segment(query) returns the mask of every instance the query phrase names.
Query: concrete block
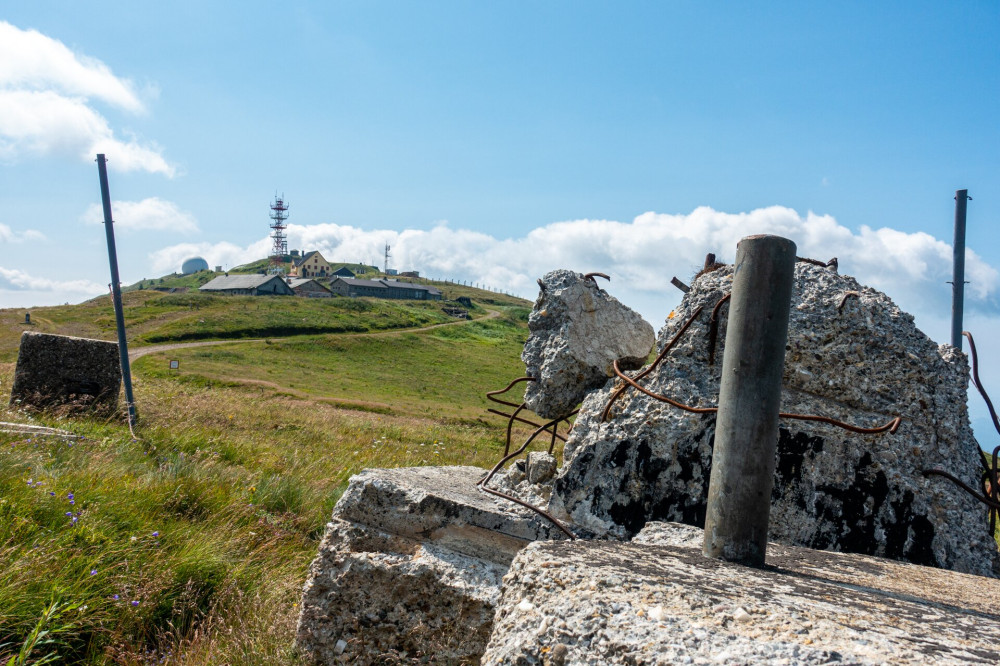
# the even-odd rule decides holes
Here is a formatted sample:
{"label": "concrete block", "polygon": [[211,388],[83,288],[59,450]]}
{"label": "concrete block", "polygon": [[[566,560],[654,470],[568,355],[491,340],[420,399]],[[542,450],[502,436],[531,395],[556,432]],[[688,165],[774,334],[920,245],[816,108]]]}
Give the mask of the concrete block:
{"label": "concrete block", "polygon": [[116,410],[121,382],[121,368],[117,342],[113,342],[25,331],[22,335],[10,400],[11,408],[32,408],[42,410],[54,408],[94,410],[101,413],[111,413]]}

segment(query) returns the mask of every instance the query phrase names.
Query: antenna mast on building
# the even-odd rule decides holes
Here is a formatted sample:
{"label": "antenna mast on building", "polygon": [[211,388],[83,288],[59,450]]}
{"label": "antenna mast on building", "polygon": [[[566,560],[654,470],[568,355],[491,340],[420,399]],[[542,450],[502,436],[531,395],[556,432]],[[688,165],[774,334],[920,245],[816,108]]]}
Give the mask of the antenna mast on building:
{"label": "antenna mast on building", "polygon": [[390,256],[390,245],[386,243],[384,250],[384,273],[388,275],[389,260]]}
{"label": "antenna mast on building", "polygon": [[279,275],[284,273],[283,266],[288,255],[287,238],[285,234],[288,205],[284,200],[276,195],[275,200],[270,206],[271,211],[270,215],[272,232],[271,236],[273,243],[270,257],[270,266],[269,273]]}

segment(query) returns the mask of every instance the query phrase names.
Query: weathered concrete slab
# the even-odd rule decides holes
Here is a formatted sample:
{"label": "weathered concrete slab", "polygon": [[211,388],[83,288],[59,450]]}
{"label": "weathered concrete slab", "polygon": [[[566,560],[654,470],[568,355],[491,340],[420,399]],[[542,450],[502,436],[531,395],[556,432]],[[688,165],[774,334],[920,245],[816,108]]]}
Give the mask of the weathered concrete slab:
{"label": "weathered concrete slab", "polygon": [[503,594],[483,664],[607,665],[628,664],[922,664],[951,665],[1000,662],[1000,581],[866,556],[835,553],[769,544],[767,569],[757,570],[701,556],[701,531],[687,526],[660,524],[628,543],[600,541],[542,542],[530,545],[516,557],[504,582]]}
{"label": "weathered concrete slab", "polygon": [[613,373],[613,364],[617,359],[623,368],[637,369],[645,362],[655,342],[654,329],[641,316],[598,287],[595,280],[569,270],[557,270],[546,274],[539,282],[541,291],[529,317],[530,334],[522,353],[527,375],[537,380],[526,385],[525,398],[528,408],[544,418],[558,418],[570,412],[583,398],[589,390],[602,386]]}
{"label": "weathered concrete slab", "polygon": [[335,509],[304,589],[296,642],[303,654],[319,663],[377,664],[432,655],[440,663],[477,663],[489,637],[502,578],[515,554],[532,540],[562,537],[561,533],[529,511],[477,491],[475,485],[487,472],[476,467],[428,467],[366,470],[352,478],[349,487]]}
{"label": "weathered concrete slab", "polygon": [[111,413],[117,408],[121,377],[121,368],[117,343],[97,340],[25,331],[22,335],[10,400],[10,407],[31,408],[43,410],[58,407],[73,409],[91,409],[104,413]]}

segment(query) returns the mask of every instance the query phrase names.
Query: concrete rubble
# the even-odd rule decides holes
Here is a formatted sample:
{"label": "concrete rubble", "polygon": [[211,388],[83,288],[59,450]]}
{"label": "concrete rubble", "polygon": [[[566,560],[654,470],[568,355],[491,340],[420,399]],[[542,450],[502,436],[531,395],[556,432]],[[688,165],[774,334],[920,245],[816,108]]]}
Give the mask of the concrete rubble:
{"label": "concrete rubble", "polygon": [[[797,264],[783,383],[782,412],[822,416],[864,427],[882,426],[898,415],[903,420],[896,434],[857,434],[823,422],[782,419],[765,570],[752,569],[702,557],[701,541],[714,433],[714,415],[685,412],[630,389],[613,405],[606,423],[600,418],[619,380],[609,380],[613,360],[637,369],[652,348],[652,328],[579,273],[549,272],[529,320],[531,334],[522,356],[531,377],[524,400],[543,418],[556,419],[584,400],[558,467],[555,457],[538,450],[510,464],[490,485],[552,512],[583,538],[572,542],[538,514],[475,488],[487,471],[470,467],[367,470],[356,476],[337,505],[304,589],[296,642],[302,656],[320,663],[578,664],[845,663],[855,664],[1000,662],[998,554],[988,535],[984,509],[949,482],[920,474],[926,468],[942,468],[977,486],[978,454],[966,412],[967,362],[954,348],[935,345],[885,295],[827,267]],[[715,341],[711,345],[712,311],[731,287],[732,267],[714,264],[696,278],[658,336],[661,351],[691,317],[694,321],[661,365],[640,381],[645,388],[694,407],[716,405],[729,306],[719,305]]]}
{"label": "concrete rubble", "polygon": [[74,337],[26,331],[22,334],[10,399],[10,407],[45,410],[59,408],[70,411],[92,410],[109,415],[117,409],[122,374],[117,343]]}
{"label": "concrete rubble", "polygon": [[352,478],[348,489],[338,502],[305,585],[295,643],[303,654],[320,663],[369,663],[432,656],[441,663],[476,663],[490,635],[501,580],[515,554],[531,541],[561,538],[561,533],[530,511],[479,492],[475,486],[486,471],[472,467],[429,467],[367,470]]}
{"label": "concrete rubble", "polygon": [[599,287],[594,279],[568,270],[556,270],[545,275],[539,282],[541,291],[529,318],[530,335],[522,353],[527,375],[536,379],[526,385],[525,400],[527,407],[543,418],[556,419],[569,413],[584,397],[589,390],[602,386],[613,373],[612,364],[618,359],[622,368],[635,369],[645,363],[655,341],[653,327],[637,313],[622,304]]}
{"label": "concrete rubble", "polygon": [[[864,427],[882,426],[898,415],[903,421],[896,434],[861,435],[823,423],[782,418],[768,538],[781,543],[828,550],[869,554],[982,575],[995,575],[999,559],[988,535],[982,506],[945,479],[923,477],[923,468],[943,468],[976,487],[980,460],[965,405],[969,371],[965,356],[948,345],[936,345],[913,325],[913,317],[899,310],[886,295],[827,268],[797,263],[783,381],[782,412],[822,416]],[[548,510],[594,533],[627,540],[653,519],[703,526],[714,433],[715,414],[691,414],[630,389],[615,404],[606,423],[600,417],[617,383],[611,382],[586,397],[564,451],[564,462],[555,479]],[[732,266],[724,266],[696,278],[657,340],[660,351],[700,307],[701,311],[662,364],[641,382],[645,388],[693,407],[717,405],[728,304],[720,306],[718,331],[711,364],[710,321],[713,309],[731,287]]]}
{"label": "concrete rubble", "polygon": [[689,526],[662,523],[628,543],[603,541],[537,542],[519,552],[505,578],[494,629],[481,663],[488,666],[536,664],[540,666],[718,664],[853,664],[962,665],[974,663],[1000,663],[1000,581],[864,556],[835,553],[769,544],[767,569],[753,569],[701,556],[702,531]]}

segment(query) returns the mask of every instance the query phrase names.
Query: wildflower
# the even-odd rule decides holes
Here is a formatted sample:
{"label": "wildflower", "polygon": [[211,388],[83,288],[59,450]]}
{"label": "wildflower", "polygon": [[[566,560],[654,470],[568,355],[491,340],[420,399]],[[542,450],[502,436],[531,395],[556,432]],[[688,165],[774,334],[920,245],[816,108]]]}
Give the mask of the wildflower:
{"label": "wildflower", "polygon": [[70,511],[64,513],[66,514],[64,515],[68,516],[72,516],[72,512],[68,512]]}
{"label": "wildflower", "polygon": [[97,574],[97,569],[93,569],[90,571],[90,575],[93,576]]}
{"label": "wildflower", "polygon": [[51,496],[55,496],[55,492],[50,491],[49,494]]}
{"label": "wildflower", "polygon": [[113,598],[113,600],[117,601],[121,598],[120,597],[118,594],[114,594],[112,598]]}
{"label": "wildflower", "polygon": [[133,542],[137,541],[137,537],[135,536],[131,536],[130,539],[131,542]]}
{"label": "wildflower", "polygon": [[75,525],[78,521],[78,517],[74,516],[73,516],[71,520],[71,523]]}
{"label": "wildflower", "polygon": [[67,494],[67,499],[72,500],[70,501],[74,500],[75,495],[73,495],[75,494],[71,492]]}
{"label": "wildflower", "polygon": [[69,504],[71,505],[75,505],[75,500],[71,500],[73,499],[69,500]]}
{"label": "wildflower", "polygon": [[33,479],[29,478],[27,481],[27,483],[30,487],[33,483]]}
{"label": "wildflower", "polygon": [[138,606],[140,602],[138,600],[134,600],[130,603],[133,607],[137,607]]}

